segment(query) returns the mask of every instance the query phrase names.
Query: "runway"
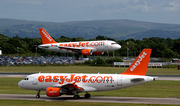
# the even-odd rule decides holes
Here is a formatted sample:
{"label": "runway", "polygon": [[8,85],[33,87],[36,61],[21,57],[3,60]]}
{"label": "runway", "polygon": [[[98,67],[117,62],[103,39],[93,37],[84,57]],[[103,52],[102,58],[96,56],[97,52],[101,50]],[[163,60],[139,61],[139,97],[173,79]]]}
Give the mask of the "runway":
{"label": "runway", "polygon": [[112,103],[130,103],[151,104],[180,104],[180,99],[174,98],[156,98],[140,97],[112,97],[96,96],[92,96],[91,98],[87,99],[86,100],[83,96],[79,99],[74,99],[72,95],[68,96],[66,95],[62,95],[64,96],[54,98],[50,98],[45,95],[41,95],[41,98],[35,98],[35,95],[13,94],[0,94],[0,99],[17,100],[34,100],[51,101],[60,101],[77,102],[102,102],[107,103],[105,102]]}

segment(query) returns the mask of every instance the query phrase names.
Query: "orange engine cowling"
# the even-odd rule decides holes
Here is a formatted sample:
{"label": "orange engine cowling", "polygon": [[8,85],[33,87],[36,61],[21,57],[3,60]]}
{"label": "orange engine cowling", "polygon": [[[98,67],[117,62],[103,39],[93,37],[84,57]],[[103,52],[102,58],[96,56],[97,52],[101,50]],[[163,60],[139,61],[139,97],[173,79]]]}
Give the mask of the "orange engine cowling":
{"label": "orange engine cowling", "polygon": [[84,49],[86,50],[82,50],[82,55],[92,55],[92,50],[90,49]]}
{"label": "orange engine cowling", "polygon": [[94,52],[95,55],[103,55],[105,53],[103,52]]}
{"label": "orange engine cowling", "polygon": [[61,88],[52,87],[48,87],[46,90],[46,95],[50,97],[56,97],[61,95],[60,92]]}

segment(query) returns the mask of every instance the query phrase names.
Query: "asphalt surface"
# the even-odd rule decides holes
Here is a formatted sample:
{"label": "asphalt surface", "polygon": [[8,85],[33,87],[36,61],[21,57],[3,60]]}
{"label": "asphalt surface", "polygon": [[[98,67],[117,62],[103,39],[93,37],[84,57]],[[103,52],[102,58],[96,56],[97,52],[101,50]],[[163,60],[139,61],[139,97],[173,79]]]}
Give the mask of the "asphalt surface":
{"label": "asphalt surface", "polygon": [[21,94],[23,95],[17,94],[0,94],[0,99],[17,100],[34,100],[51,101],[61,101],[78,102],[101,102],[108,103],[106,102],[111,103],[132,103],[149,104],[180,104],[180,99],[174,98],[156,98],[140,97],[106,97],[98,96],[94,96],[88,99],[85,99],[82,95],[82,97],[79,98],[81,99],[74,99],[73,96],[64,95],[60,97],[52,98],[50,98],[45,95],[41,95],[41,97],[39,98],[35,98],[35,95],[27,95]]}

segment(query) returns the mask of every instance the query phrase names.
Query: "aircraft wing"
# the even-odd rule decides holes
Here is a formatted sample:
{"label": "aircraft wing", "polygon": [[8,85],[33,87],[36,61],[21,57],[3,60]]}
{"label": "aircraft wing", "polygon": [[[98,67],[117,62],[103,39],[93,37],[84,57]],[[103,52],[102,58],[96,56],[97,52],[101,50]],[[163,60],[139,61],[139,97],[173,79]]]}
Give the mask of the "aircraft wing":
{"label": "aircraft wing", "polygon": [[[80,48],[68,47],[58,47],[58,48],[63,49],[67,49],[67,51],[70,50],[74,51],[73,50],[77,52],[78,51],[86,49],[84,47],[83,49],[79,47]],[[95,49],[93,48],[87,48],[90,49]]]}
{"label": "aircraft wing", "polygon": [[81,86],[76,84],[76,82],[71,82],[73,83],[65,83],[61,85],[59,84],[54,84],[53,87],[57,87],[62,88],[67,87],[72,88],[83,91],[88,92],[92,91],[96,91],[97,89],[93,87],[85,86]]}
{"label": "aircraft wing", "polygon": [[82,90],[84,89],[80,87],[75,84],[77,82],[74,82],[70,83],[65,83],[61,85],[59,84],[54,84],[53,87],[57,87],[61,88],[66,87],[74,88],[77,89]]}

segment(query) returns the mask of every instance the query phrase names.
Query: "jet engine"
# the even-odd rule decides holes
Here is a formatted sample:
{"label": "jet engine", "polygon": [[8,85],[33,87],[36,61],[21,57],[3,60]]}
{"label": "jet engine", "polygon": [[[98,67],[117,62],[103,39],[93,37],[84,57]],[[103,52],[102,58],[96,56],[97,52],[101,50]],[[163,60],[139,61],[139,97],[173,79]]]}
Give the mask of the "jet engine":
{"label": "jet engine", "polygon": [[96,50],[92,49],[84,49],[86,50],[82,50],[82,55],[94,55],[92,54],[99,55],[103,55],[105,53],[100,51],[98,52],[93,52]]}
{"label": "jet engine", "polygon": [[46,95],[50,97],[55,97],[63,95],[61,93],[61,88],[52,87],[48,87],[46,90]]}
{"label": "jet engine", "polygon": [[84,49],[86,50],[82,50],[82,55],[92,55],[93,53],[94,52],[90,49]]}

